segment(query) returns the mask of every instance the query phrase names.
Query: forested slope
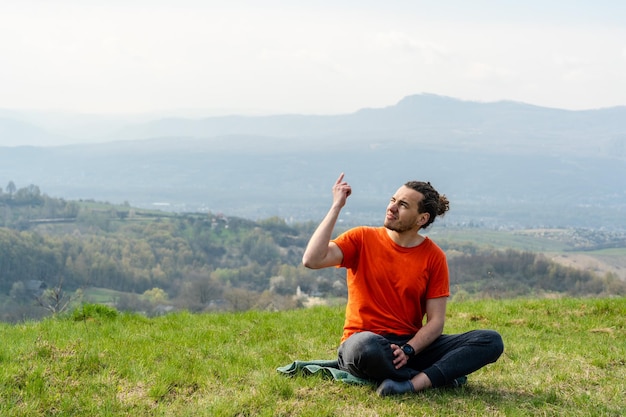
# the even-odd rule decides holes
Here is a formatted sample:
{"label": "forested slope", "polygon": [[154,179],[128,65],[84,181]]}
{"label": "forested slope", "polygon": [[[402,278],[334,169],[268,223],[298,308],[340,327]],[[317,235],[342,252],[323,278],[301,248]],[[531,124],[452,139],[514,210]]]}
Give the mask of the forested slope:
{"label": "forested slope", "polygon": [[[343,271],[335,268],[316,271],[307,270],[300,265],[301,255],[316,224],[289,224],[277,217],[254,221],[213,213],[176,214],[135,209],[127,205],[118,206],[90,201],[69,202],[42,195],[36,186],[0,193],[0,280],[1,320],[10,321],[40,317],[53,309],[42,308],[42,299],[52,290],[63,290],[57,296],[73,297],[78,302],[89,296],[91,289],[109,289],[115,295],[109,302],[119,309],[141,311],[151,314],[173,308],[194,311],[221,310],[244,310],[254,308],[288,309],[302,305],[303,298],[294,297],[298,291],[324,300],[341,299],[346,296]],[[619,280],[557,265],[539,254],[508,249],[478,247],[471,244],[444,240],[438,243],[448,252],[453,297],[512,297],[556,292],[572,295],[626,294],[626,285]]]}

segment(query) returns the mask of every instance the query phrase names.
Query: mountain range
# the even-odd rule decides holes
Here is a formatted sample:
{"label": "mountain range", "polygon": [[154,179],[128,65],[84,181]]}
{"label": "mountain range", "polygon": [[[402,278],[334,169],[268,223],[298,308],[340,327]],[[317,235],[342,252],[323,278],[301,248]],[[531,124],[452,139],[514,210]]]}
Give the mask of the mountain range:
{"label": "mountain range", "polygon": [[296,221],[319,221],[330,203],[332,184],[342,171],[355,190],[340,220],[348,223],[381,223],[388,199],[402,183],[413,179],[429,181],[451,200],[451,210],[442,224],[519,228],[540,227],[575,227],[625,230],[626,201],[626,107],[576,111],[547,108],[509,101],[482,103],[429,94],[407,96],[394,106],[364,109],[345,115],[314,115],[226,116],[198,118],[100,117],[0,110],[0,187],[12,180],[18,188],[34,184],[47,194],[68,199],[92,199],[179,211],[209,211],[256,219],[277,216]]}

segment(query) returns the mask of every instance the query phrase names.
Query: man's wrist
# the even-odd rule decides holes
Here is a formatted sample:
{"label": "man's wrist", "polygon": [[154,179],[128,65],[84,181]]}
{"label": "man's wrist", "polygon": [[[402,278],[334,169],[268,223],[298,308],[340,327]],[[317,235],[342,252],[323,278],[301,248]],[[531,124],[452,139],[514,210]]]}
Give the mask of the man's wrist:
{"label": "man's wrist", "polygon": [[401,348],[405,355],[410,358],[411,357],[415,355],[415,351],[413,347],[412,346],[408,344],[404,344]]}

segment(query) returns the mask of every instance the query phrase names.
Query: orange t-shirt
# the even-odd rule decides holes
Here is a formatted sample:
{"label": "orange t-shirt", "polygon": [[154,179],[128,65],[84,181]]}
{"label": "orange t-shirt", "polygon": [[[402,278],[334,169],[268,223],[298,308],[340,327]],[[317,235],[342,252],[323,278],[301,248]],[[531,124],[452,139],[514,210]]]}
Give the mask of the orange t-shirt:
{"label": "orange t-shirt", "polygon": [[333,240],[343,252],[343,260],[340,266],[347,268],[348,300],[342,342],[355,332],[370,331],[378,334],[413,335],[422,327],[425,313],[425,299],[449,296],[449,275],[445,252],[427,237],[419,246],[408,248],[397,245],[388,235],[384,227],[362,227],[353,228]]}

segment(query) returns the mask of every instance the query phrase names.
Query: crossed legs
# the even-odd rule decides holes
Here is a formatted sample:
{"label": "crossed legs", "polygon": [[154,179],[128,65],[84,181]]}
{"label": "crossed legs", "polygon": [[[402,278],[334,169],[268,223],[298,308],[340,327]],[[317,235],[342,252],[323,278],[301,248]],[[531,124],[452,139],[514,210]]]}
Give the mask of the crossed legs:
{"label": "crossed legs", "polygon": [[421,390],[431,387],[439,387],[453,385],[461,378],[497,360],[502,353],[504,348],[501,336],[493,330],[476,330],[460,334],[442,335],[424,350],[409,360],[408,365],[396,370],[393,364],[393,355],[390,344],[402,345],[408,341],[407,337],[382,336],[369,332],[356,333],[343,342],[338,351],[338,362],[340,368],[357,376],[381,383],[378,394],[385,395]]}

